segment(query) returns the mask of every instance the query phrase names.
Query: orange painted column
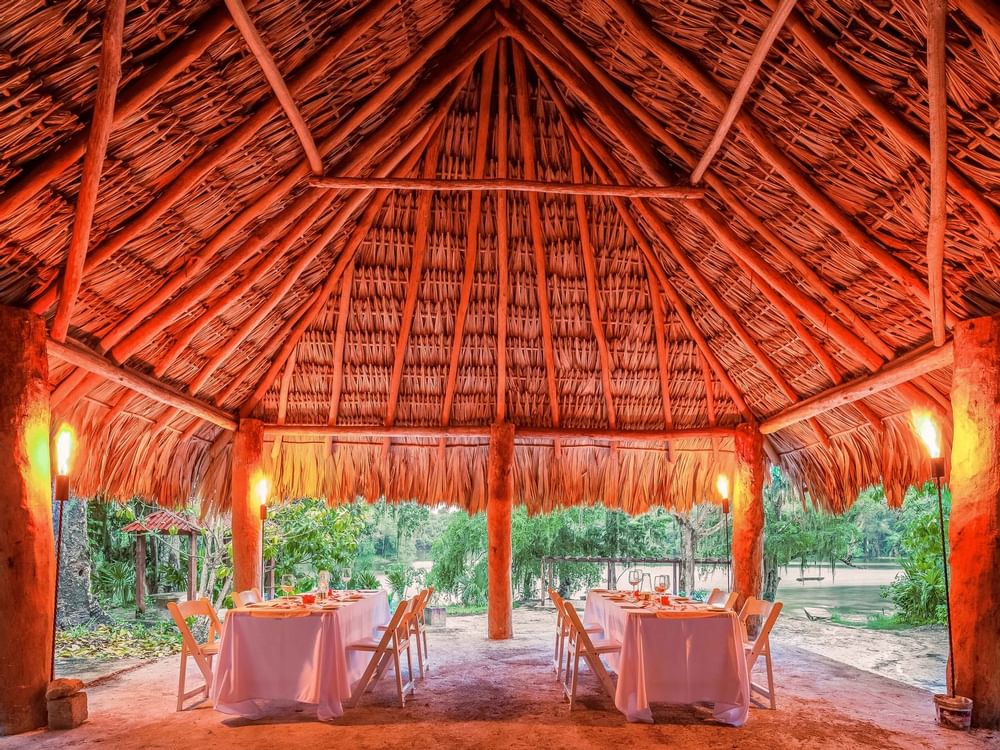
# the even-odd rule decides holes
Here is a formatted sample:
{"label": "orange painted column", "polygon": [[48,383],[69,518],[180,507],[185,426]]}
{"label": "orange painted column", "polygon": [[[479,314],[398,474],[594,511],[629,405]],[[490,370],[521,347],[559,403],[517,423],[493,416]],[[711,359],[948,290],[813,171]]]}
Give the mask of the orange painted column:
{"label": "orange painted column", "polygon": [[263,424],[260,420],[242,419],[234,436],[231,472],[231,518],[234,577],[232,591],[237,592],[260,587],[261,583],[262,525],[259,500],[254,491],[255,484],[263,477]]}
{"label": "orange painted column", "polygon": [[512,616],[512,521],[514,430],[513,425],[500,423],[491,426],[487,469],[488,473],[487,533],[488,549],[488,638],[495,641],[513,638]]}
{"label": "orange painted column", "polygon": [[952,498],[950,522],[950,595],[955,652],[952,657],[957,693],[973,699],[973,726],[1000,728],[1000,318],[978,318],[958,324],[954,331],[955,358],[951,399],[954,423],[950,483]]}
{"label": "orange painted column", "polygon": [[762,436],[757,426],[752,424],[742,424],[737,427],[735,438],[736,466],[733,487],[732,520],[733,526],[732,548],[733,570],[733,590],[739,593],[739,607],[747,597],[760,597],[763,581],[763,558],[764,526],[763,489],[765,465]]}
{"label": "orange painted column", "polygon": [[49,395],[45,324],[41,318],[26,311],[0,306],[0,614],[0,736],[21,733],[47,724],[45,692],[50,675],[55,584],[55,556],[52,520]]}

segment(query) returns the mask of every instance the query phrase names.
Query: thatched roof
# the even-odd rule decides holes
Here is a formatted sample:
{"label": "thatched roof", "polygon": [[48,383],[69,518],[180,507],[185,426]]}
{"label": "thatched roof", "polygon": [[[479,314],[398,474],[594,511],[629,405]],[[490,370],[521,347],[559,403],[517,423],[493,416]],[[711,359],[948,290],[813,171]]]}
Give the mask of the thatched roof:
{"label": "thatched roof", "polygon": [[[290,425],[486,427],[502,416],[519,427],[625,431],[723,427],[762,418],[929,341],[932,327],[926,300],[929,203],[927,16],[923,1],[802,0],[781,28],[703,181],[703,199],[619,199],[551,193],[372,191],[315,187],[307,152],[225,5],[204,0],[127,3],[118,92],[81,284],[69,322],[70,338],[229,413]],[[512,0],[498,3],[413,0],[258,0],[247,11],[291,93],[328,175],[687,186],[774,12],[775,1],[665,0]],[[0,9],[0,235],[3,239],[0,300],[53,315],[73,229],[87,133],[95,107],[105,3],[97,0],[10,1]],[[996,245],[1000,224],[1000,24],[996,8],[980,0],[956,0],[947,25],[949,183],[943,289],[950,321],[995,312],[1000,304]],[[54,410],[84,435],[87,465],[77,491],[139,492],[169,504],[196,492],[224,507],[231,433],[51,358]],[[534,510],[597,500],[638,512],[652,503],[683,506],[711,497],[715,474],[732,468],[732,438],[694,437],[663,442],[541,438],[518,442],[516,494]],[[456,502],[475,510],[485,503],[485,438],[375,439],[281,435],[268,448],[278,493]],[[950,373],[945,370],[769,435],[770,454],[817,502],[840,508],[867,484],[884,481],[893,496],[928,472],[907,421],[912,401],[946,405]]]}

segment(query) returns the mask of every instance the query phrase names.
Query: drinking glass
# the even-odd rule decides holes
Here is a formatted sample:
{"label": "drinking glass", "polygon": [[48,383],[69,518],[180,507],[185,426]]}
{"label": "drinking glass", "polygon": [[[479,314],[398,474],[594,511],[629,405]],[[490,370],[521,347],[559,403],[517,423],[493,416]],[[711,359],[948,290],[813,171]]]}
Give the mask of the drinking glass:
{"label": "drinking glass", "polygon": [[657,593],[662,595],[666,592],[669,585],[669,577],[661,574],[654,577],[654,588]]}
{"label": "drinking glass", "polygon": [[281,576],[280,589],[287,596],[293,595],[295,588],[295,577],[290,574],[285,574]]}
{"label": "drinking glass", "polygon": [[318,571],[317,580],[317,594],[320,601],[325,600],[328,594],[330,586],[330,573],[324,570]]}
{"label": "drinking glass", "polygon": [[345,590],[352,578],[352,571],[350,567],[346,567],[341,570],[341,580],[343,584]]}
{"label": "drinking glass", "polygon": [[628,571],[628,580],[633,588],[633,594],[637,595],[639,585],[642,580],[642,573],[637,569],[634,568]]}

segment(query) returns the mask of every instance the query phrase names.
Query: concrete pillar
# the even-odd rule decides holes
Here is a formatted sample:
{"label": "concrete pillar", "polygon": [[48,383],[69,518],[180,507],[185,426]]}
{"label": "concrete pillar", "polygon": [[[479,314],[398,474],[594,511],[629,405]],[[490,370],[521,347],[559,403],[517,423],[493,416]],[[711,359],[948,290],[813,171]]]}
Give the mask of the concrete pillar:
{"label": "concrete pillar", "polygon": [[1000,318],[978,318],[958,324],[954,331],[955,356],[951,398],[954,424],[950,482],[952,497],[950,524],[951,606],[955,652],[952,657],[957,693],[973,699],[973,726],[1000,728]]}
{"label": "concrete pillar", "polygon": [[491,427],[490,435],[488,465],[487,539],[488,543],[488,638],[492,640],[502,640],[513,638],[512,615],[512,521],[514,430],[513,425],[500,423]]}
{"label": "concrete pillar", "polygon": [[738,607],[742,605],[747,597],[760,597],[763,581],[763,534],[764,526],[763,489],[765,465],[762,436],[756,425],[743,424],[738,426],[735,438],[736,468],[733,485],[732,521],[733,525],[732,551],[733,567],[733,590],[739,593]]}
{"label": "concrete pillar", "polygon": [[51,483],[48,369],[45,325],[41,318],[26,311],[0,306],[0,613],[0,737],[44,726],[47,722],[45,693],[51,668],[55,583],[55,556],[51,517],[52,488]]}
{"label": "concrete pillar", "polygon": [[253,489],[264,475],[262,462],[263,456],[263,423],[258,420],[247,419],[241,421],[234,437],[231,473],[231,515],[234,576],[233,591],[242,591],[261,586],[262,523],[260,515],[260,501]]}

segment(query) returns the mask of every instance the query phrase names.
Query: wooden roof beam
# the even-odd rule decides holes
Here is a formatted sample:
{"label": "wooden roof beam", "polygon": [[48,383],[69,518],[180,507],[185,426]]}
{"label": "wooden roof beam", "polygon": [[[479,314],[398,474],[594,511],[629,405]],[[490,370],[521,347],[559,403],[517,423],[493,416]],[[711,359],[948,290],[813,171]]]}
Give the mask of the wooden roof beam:
{"label": "wooden roof beam", "polygon": [[[273,383],[281,367],[298,343],[308,326],[323,307],[347,266],[353,262],[365,234],[356,230],[331,270],[326,281],[297,316],[297,322],[282,339],[281,346],[273,358],[270,366],[249,398],[240,409],[241,418],[249,416]],[[458,78],[445,100],[446,104],[439,106],[420,128],[410,135],[411,139],[421,133],[422,143],[411,151],[399,168],[404,171],[412,168],[423,149],[437,133],[443,122],[452,103],[467,81],[470,71],[478,56],[496,41],[496,34],[487,34],[473,46],[456,57],[449,58],[453,72],[452,79]]]}
{"label": "wooden roof beam", "polygon": [[[180,34],[153,65],[123,88],[117,97],[112,124],[117,125],[135,114],[168,83],[195,60],[231,26],[231,16],[219,6],[198,19],[194,32],[189,35]],[[57,148],[25,166],[19,176],[5,185],[0,201],[0,221],[5,220],[85,154],[89,132],[82,131]]]}
{"label": "wooden roof beam", "polygon": [[[489,438],[489,427],[467,426],[420,426],[348,425],[336,426],[326,425],[264,424],[264,433],[266,437],[282,436],[385,439],[460,439]],[[663,430],[619,430],[517,427],[515,431],[515,440],[525,441],[546,440],[587,440],[621,442],[633,441],[638,442],[684,440],[727,439],[735,436],[735,429],[726,427],[695,428]]]}
{"label": "wooden roof beam", "polygon": [[930,315],[934,341],[939,347],[946,341],[944,284],[943,276],[947,220],[947,177],[949,170],[948,157],[946,51],[947,0],[927,0],[927,54],[930,154],[930,198],[927,255]]}
{"label": "wooden roof beam", "polygon": [[[799,11],[794,10],[785,24],[801,45],[815,56],[848,93],[852,95],[859,105],[881,124],[883,128],[911,151],[929,163],[931,158],[929,145],[924,134],[872,92],[878,87],[865,79],[839,57],[831,46],[813,30],[808,21]],[[948,184],[975,209],[994,238],[1000,238],[1000,212],[979,187],[954,164],[949,164]],[[977,0],[958,0],[959,7],[974,5]],[[998,14],[996,38],[1000,41],[1000,14]],[[774,8],[779,0],[764,0],[769,5]]]}
{"label": "wooden roof beam", "polygon": [[719,122],[711,140],[701,157],[691,176],[691,184],[696,184],[701,181],[712,160],[721,147],[741,108],[771,47],[782,29],[788,16],[798,0],[781,0],[757,44]]}
{"label": "wooden roof beam", "polygon": [[[560,423],[556,365],[553,340],[551,316],[546,274],[546,257],[544,229],[539,198],[536,193],[528,193],[529,221],[536,275],[536,291],[538,300],[544,358],[545,364],[552,425],[558,427]],[[519,131],[524,174],[530,181],[536,178],[536,157],[533,127],[533,117],[530,110],[529,93],[524,52],[518,47],[512,45],[512,53],[516,92],[515,100],[518,115]]]}
{"label": "wooden roof beam", "polygon": [[[539,44],[528,48],[537,59],[541,60],[564,81],[572,79],[577,87],[587,85],[563,60],[575,61],[592,78],[596,97],[609,96],[637,120],[678,158],[692,168],[696,165],[697,157],[653,117],[648,108],[640,105],[592,59],[586,49],[563,28],[560,22],[545,11],[532,4],[532,0],[522,0],[522,4],[530,10],[539,25],[555,37],[555,46],[564,48],[556,56]],[[803,281],[816,296],[822,299],[871,346],[884,357],[892,356],[893,350],[881,341],[877,333],[835,293],[801,255],[782,240],[758,217],[751,212],[713,172],[709,171],[704,178],[731,211],[748,223],[750,227],[764,238],[801,276]],[[501,22],[513,23],[500,13]]]}
{"label": "wooden roof beam", "polygon": [[99,375],[105,379],[132,390],[159,403],[167,405],[198,417],[227,430],[235,430],[237,424],[235,419],[227,413],[206,403],[186,395],[167,385],[144,374],[124,368],[108,360],[104,357],[76,342],[70,341],[63,343],[49,338],[48,345],[49,354],[77,367]]}
{"label": "wooden roof beam", "polygon": [[648,273],[646,275],[650,296],[654,327],[654,334],[658,357],[658,368],[665,429],[670,429],[674,426],[671,407],[669,361],[669,341],[667,337],[663,301],[654,274]]}
{"label": "wooden roof beam", "polygon": [[705,190],[684,186],[662,185],[653,186],[618,184],[592,184],[579,181],[573,182],[518,179],[492,179],[476,178],[472,179],[382,178],[323,177],[310,182],[315,187],[349,190],[376,188],[386,188],[400,190],[452,192],[490,192],[505,191],[554,195],[591,196],[617,196],[630,198],[691,199],[704,197]]}
{"label": "wooden roof beam", "polygon": [[[224,139],[217,148],[210,150],[187,168],[149,204],[127,220],[116,233],[102,242],[88,258],[84,272],[90,272],[147,229],[178,200],[197,184],[226,157],[248,142],[280,108],[274,99],[269,99],[263,107]],[[472,0],[427,38],[423,47],[405,62],[371,95],[367,98],[318,145],[321,154],[328,154],[357,131],[366,120],[394,98],[401,87],[411,82],[420,69],[457,34],[485,5],[488,0]],[[299,78],[303,87],[317,78],[344,48],[341,44],[333,45],[308,63],[302,74],[297,76],[292,88],[297,91]],[[286,195],[310,171],[305,164],[299,164],[283,178],[270,203],[261,206],[259,201],[249,208],[256,212],[249,219],[256,218],[272,204]],[[52,287],[42,293],[32,306],[34,312],[43,312],[51,303]],[[477,33],[476,27],[469,27],[463,37]],[[231,221],[248,221],[241,213]],[[363,17],[366,23],[371,18],[366,10]],[[378,8],[387,0],[380,0]]]}
{"label": "wooden roof beam", "polygon": [[[396,343],[392,371],[390,379],[385,420],[386,426],[391,426],[395,421],[405,357],[418,299],[419,287],[431,229],[433,193],[425,192],[419,195],[416,203],[414,240],[403,307],[401,313],[401,324]],[[437,171],[442,136],[438,135],[431,142],[423,157],[423,175],[428,178],[433,177]]]}
{"label": "wooden roof beam", "polygon": [[[277,418],[277,425],[284,425],[287,415],[288,398],[297,358],[295,349],[293,350],[286,363],[283,372],[279,389],[279,398]],[[280,433],[275,436],[271,451],[272,460],[276,460],[279,456],[282,440],[282,436]]]}
{"label": "wooden roof beam", "polygon": [[255,58],[298,138],[311,168],[315,174],[323,174],[323,163],[310,130],[297,105],[274,59],[260,35],[241,0],[224,0],[237,27]]}
{"label": "wooden roof beam", "polygon": [[[457,386],[457,378],[466,320],[470,306],[479,241],[479,232],[482,213],[482,192],[476,192],[470,195],[465,258],[458,308],[456,312],[450,358],[441,415],[442,426],[449,425],[453,402]],[[491,106],[496,70],[496,50],[491,50],[484,55],[479,90],[479,106],[472,174],[474,179],[483,179],[488,155],[488,141],[490,133],[490,123]]]}
{"label": "wooden roof beam", "polygon": [[[336,425],[338,421],[344,376],[346,341],[355,266],[353,262],[346,266],[340,281],[341,291],[338,302],[337,321],[334,346],[334,369],[330,404],[327,425]],[[373,198],[370,207],[378,206],[378,210],[370,210],[371,219],[367,221],[368,211],[360,224],[365,227],[363,236],[367,235],[388,193],[378,192]]]}
{"label": "wooden roof beam", "polygon": [[924,346],[893,360],[877,371],[866,376],[842,383],[765,419],[761,424],[761,433],[771,434],[797,423],[894,387],[899,386],[935,370],[950,366],[954,359],[954,347],[950,341],[942,346]]}
{"label": "wooden roof beam", "polygon": [[121,59],[125,10],[125,0],[107,0],[103,29],[95,104],[89,131],[79,193],[77,197],[72,233],[63,275],[58,305],[51,326],[51,336],[58,341],[65,341],[82,279],[83,268],[87,255],[100,182],[109,138],[113,125],[115,102],[121,74]]}
{"label": "wooden roof beam", "polygon": [[[929,302],[928,290],[918,274],[872,238],[856,219],[850,216],[817,185],[806,172],[787,155],[784,148],[771,140],[766,131],[751,114],[741,110],[734,122],[747,139],[788,183],[805,203],[822,216],[849,241],[864,252],[899,284],[905,292],[924,304]],[[641,42],[653,53],[670,72],[688,83],[705,99],[723,110],[729,97],[719,84],[679,47],[661,35],[653,26],[647,15],[629,0],[608,0],[609,4]]]}
{"label": "wooden roof beam", "polygon": [[[506,419],[507,349],[507,332],[510,286],[509,251],[509,226],[508,195],[506,191],[500,191],[496,198],[497,265],[498,281],[496,325],[496,359],[497,365],[496,388],[496,423],[503,423]],[[506,178],[509,167],[508,140],[509,118],[509,79],[507,41],[502,38],[498,44],[498,109],[495,142],[497,157],[497,177]]]}
{"label": "wooden roof beam", "polygon": [[[590,235],[590,229],[585,198],[579,195],[574,199],[580,235],[581,252],[583,256],[587,290],[587,299],[592,328],[598,347],[602,383],[607,411],[609,429],[617,429],[617,420],[611,378],[612,365],[609,348],[600,314],[597,281],[598,274],[595,253]],[[583,176],[581,153],[577,148],[571,148],[571,167],[574,181],[581,181]]]}

